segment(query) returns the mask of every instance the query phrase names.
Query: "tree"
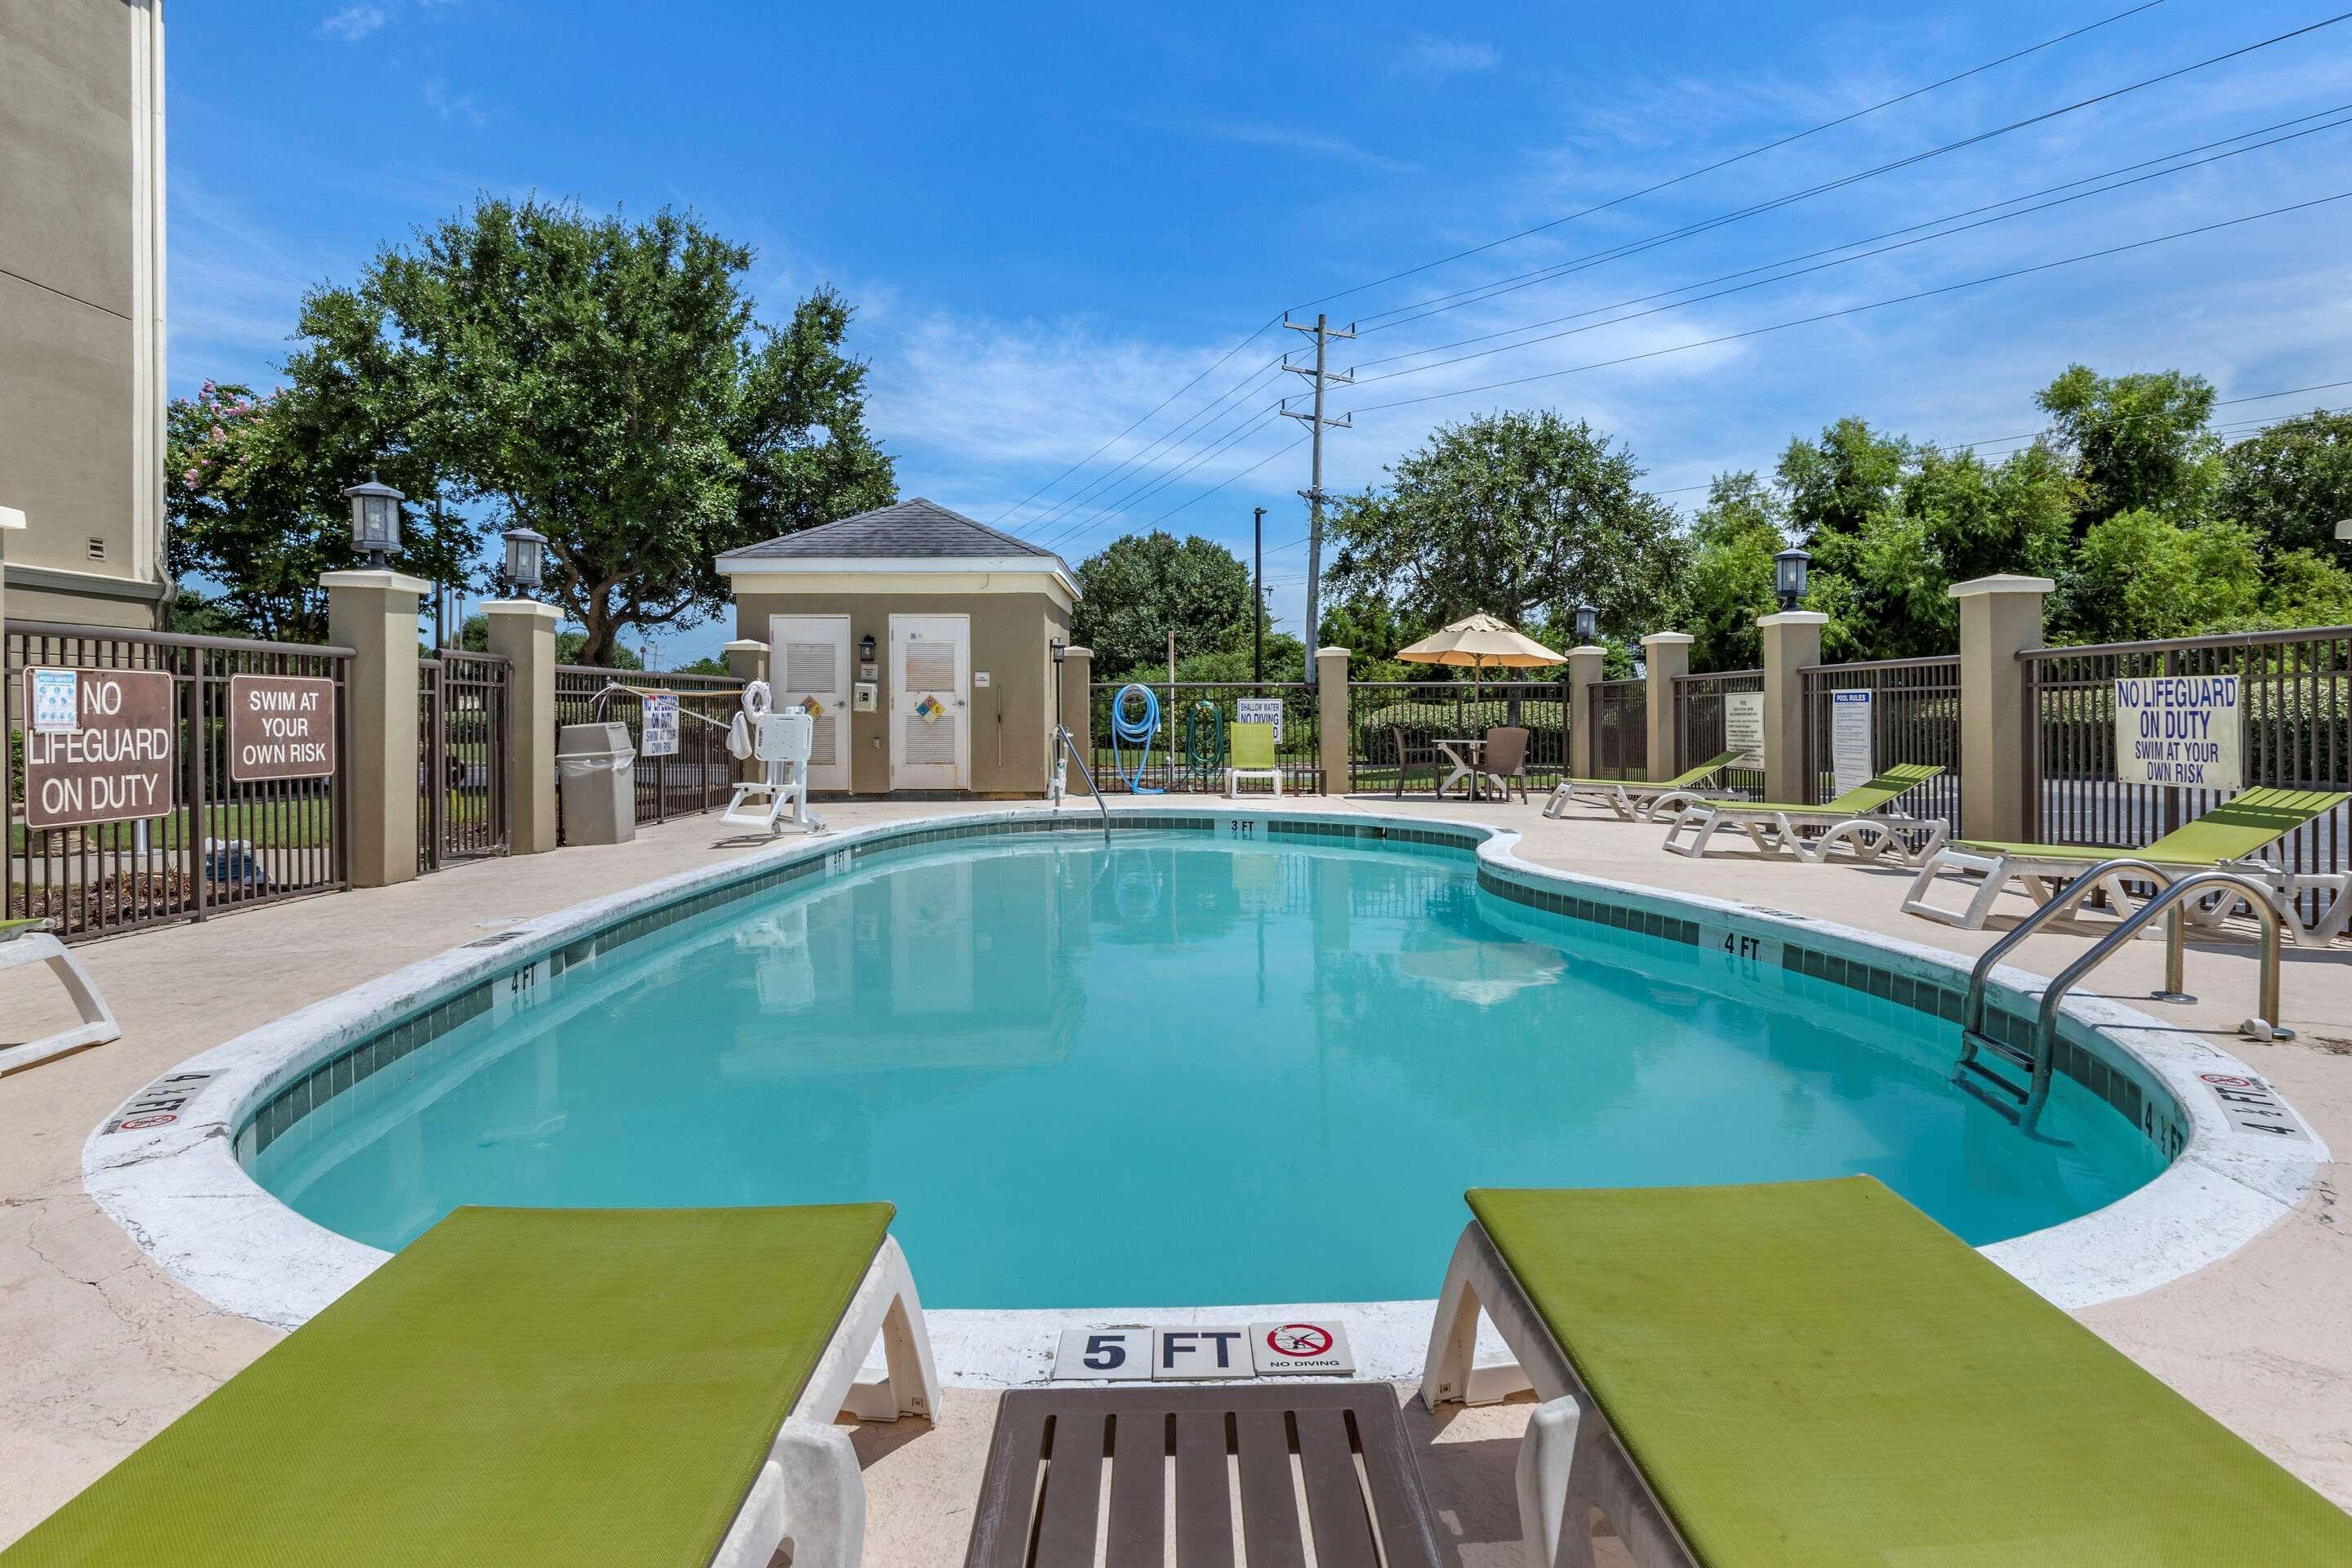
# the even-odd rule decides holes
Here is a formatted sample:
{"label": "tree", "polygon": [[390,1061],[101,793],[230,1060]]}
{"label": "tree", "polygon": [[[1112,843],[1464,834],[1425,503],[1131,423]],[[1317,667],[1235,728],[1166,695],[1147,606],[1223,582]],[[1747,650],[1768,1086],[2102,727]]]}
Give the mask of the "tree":
{"label": "tree", "polygon": [[[642,669],[645,664],[636,650],[617,643],[604,660],[591,661],[583,658],[585,633],[574,628],[560,628],[554,637],[555,662],[564,665],[595,664],[597,668],[633,670]],[[468,614],[461,626],[457,646],[464,651],[481,653],[489,650],[488,618],[483,613]],[[684,668],[684,673],[727,674],[723,659],[707,658]]]}
{"label": "tree", "polygon": [[1350,678],[1357,680],[1388,680],[1429,679],[1443,673],[1426,666],[1406,665],[1393,657],[1398,649],[1418,639],[1427,629],[1406,622],[1392,604],[1376,595],[1360,594],[1341,600],[1327,600],[1322,607],[1321,628],[1316,646],[1347,647],[1350,652]]}
{"label": "tree", "polygon": [[2220,444],[2205,428],[2214,404],[2214,390],[2205,378],[2171,370],[2104,378],[2080,363],[2071,365],[2036,396],[2037,405],[2053,417],[2054,445],[2074,462],[2074,508],[2079,531],[2127,510],[2145,509],[2179,519],[2204,515],[2221,478]]}
{"label": "tree", "polygon": [[1761,663],[1761,641],[1754,620],[1776,608],[1774,554],[1784,547],[1782,500],[1753,471],[1718,474],[1710,485],[1707,503],[1694,517],[1691,532],[1694,557],[1682,584],[1683,612],[1677,625],[1694,637],[1691,668],[1700,672],[1754,668]]}
{"label": "tree", "polygon": [[[327,604],[320,574],[362,563],[350,541],[349,504],[340,491],[373,472],[412,496],[429,490],[431,477],[394,438],[397,422],[382,405],[342,388],[332,403],[297,387],[260,396],[246,384],[205,383],[195,396],[173,400],[167,416],[166,494],[170,561],[174,575],[195,574],[219,586],[205,602],[210,625],[268,639],[322,643],[327,640]],[[463,517],[446,513],[437,533],[413,507],[404,523],[402,570],[437,580],[464,581],[479,531]]]}
{"label": "tree", "polygon": [[1251,584],[1247,567],[1227,548],[1195,535],[1180,541],[1163,531],[1123,536],[1079,564],[1076,573],[1081,595],[1073,618],[1072,637],[1094,652],[1095,665],[1108,679],[1165,673],[1169,634],[1175,633],[1179,658],[1222,649],[1238,634],[1245,650],[1251,622]]}
{"label": "tree", "polygon": [[1685,550],[1669,509],[1637,488],[1643,471],[1630,453],[1581,421],[1570,425],[1546,412],[1496,414],[1439,428],[1424,447],[1389,467],[1390,483],[1342,500],[1329,525],[1338,548],[1328,585],[1339,599],[1367,595],[1387,601],[1408,624],[1433,627],[1482,609],[1524,629],[1539,621],[1561,625],[1580,601],[1597,605],[1603,628],[1622,637],[1647,633],[1662,620]]}
{"label": "tree", "polygon": [[896,497],[891,463],[863,426],[864,365],[840,353],[852,310],[828,289],[801,300],[782,329],[762,323],[740,283],[753,253],[668,208],[642,222],[584,216],[575,205],[485,198],[468,212],[381,250],[356,287],[318,289],[304,300],[289,379],[318,418],[345,409],[395,458],[487,503],[496,524],[523,523],[549,536],[554,563],[547,593],[584,632],[582,658],[607,663],[624,629],[696,626],[726,604],[728,584],[712,568],[718,552],[887,503]]}
{"label": "tree", "polygon": [[2336,521],[2352,516],[2352,416],[2322,410],[2279,423],[2232,446],[2222,454],[2218,512],[2250,526],[2273,551],[2307,551],[2352,569],[2352,542],[2339,542],[2334,534]]}
{"label": "tree", "polygon": [[1886,510],[1913,453],[1906,439],[1880,436],[1862,418],[1848,416],[1824,428],[1815,441],[1791,440],[1776,473],[1792,530],[1810,542],[1829,536],[1859,534],[1869,519]]}
{"label": "tree", "polygon": [[2191,636],[2257,623],[2263,595],[2263,567],[2258,541],[2250,530],[2224,520],[2184,524],[2151,510],[2137,509],[2115,515],[2093,526],[2084,537],[2061,608],[2068,640],[2092,643]]}

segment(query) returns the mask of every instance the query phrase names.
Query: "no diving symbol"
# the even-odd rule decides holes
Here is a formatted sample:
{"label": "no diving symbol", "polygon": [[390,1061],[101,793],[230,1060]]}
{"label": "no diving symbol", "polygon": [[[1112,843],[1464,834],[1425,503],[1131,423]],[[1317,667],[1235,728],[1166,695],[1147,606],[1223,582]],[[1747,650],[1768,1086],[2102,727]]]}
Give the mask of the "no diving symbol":
{"label": "no diving symbol", "polygon": [[2253,1089],[2258,1087],[2255,1080],[2242,1076],[2221,1073],[2203,1073],[2199,1076],[2202,1081],[2219,1088],[2231,1089]]}
{"label": "no diving symbol", "polygon": [[1276,1328],[1265,1335],[1266,1345],[1276,1353],[1297,1357],[1314,1357],[1329,1353],[1334,1339],[1327,1330],[1314,1324],[1286,1324]]}

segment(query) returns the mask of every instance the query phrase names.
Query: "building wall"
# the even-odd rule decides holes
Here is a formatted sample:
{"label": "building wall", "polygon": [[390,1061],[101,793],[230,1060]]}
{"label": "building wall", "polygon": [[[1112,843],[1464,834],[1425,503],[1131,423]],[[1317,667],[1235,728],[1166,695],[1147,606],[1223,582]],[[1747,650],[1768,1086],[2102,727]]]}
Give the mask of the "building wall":
{"label": "building wall", "polygon": [[20,617],[153,626],[162,593],[163,400],[163,57],[161,0],[0,0],[0,504],[25,511],[28,527],[6,534],[6,611]]}
{"label": "building wall", "polygon": [[990,673],[991,685],[970,691],[971,789],[979,795],[1041,796],[1045,790],[1052,718],[1051,639],[1068,637],[1068,606],[1046,593],[767,592],[752,580],[737,579],[738,637],[769,641],[771,617],[777,615],[849,615],[853,661],[858,639],[870,635],[877,644],[878,710],[851,715],[852,790],[856,795],[881,795],[888,792],[888,620],[892,615],[942,614],[970,616],[971,632],[971,669]]}

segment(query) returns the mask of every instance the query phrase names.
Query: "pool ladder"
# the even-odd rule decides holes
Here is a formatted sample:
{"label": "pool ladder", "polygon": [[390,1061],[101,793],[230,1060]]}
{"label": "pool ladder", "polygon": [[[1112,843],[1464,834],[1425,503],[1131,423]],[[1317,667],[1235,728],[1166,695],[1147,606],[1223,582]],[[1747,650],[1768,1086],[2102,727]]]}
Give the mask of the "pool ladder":
{"label": "pool ladder", "polygon": [[[1110,820],[1107,804],[1085,761],[1076,751],[1073,739],[1066,727],[1057,724],[1055,731],[1055,742],[1059,752],[1076,764],[1100,812],[1106,847],[1110,843]],[[1063,794],[1057,785],[1054,796],[1054,806],[1058,809]]]}
{"label": "pool ladder", "polygon": [[[2069,912],[2113,873],[2141,869],[2160,879],[2167,871],[2143,859],[2124,856],[2097,864],[2076,879],[2074,891],[2045,903],[1988,950],[1972,969],[1962,1019],[1962,1049],[1952,1081],[1969,1088],[1972,1076],[2016,1102],[2021,1129],[2031,1134],[2048,1099],[2061,1002],[2074,986],[2161,914],[2168,918],[2165,989],[2154,994],[2160,1000],[2192,1001],[2184,992],[2186,903],[2226,887],[2243,895],[2263,924],[2259,1013],[2241,1025],[2241,1033],[2261,1039],[2292,1038],[2292,1032],[2280,1026],[2281,916],[2265,884],[2248,876],[2221,870],[2198,872],[2168,883],[2061,973],[2042,993],[2031,1051],[1984,1031],[1990,974],[2007,953],[2046,922]],[[2023,1083],[1997,1069],[1996,1061],[2027,1075]]]}

